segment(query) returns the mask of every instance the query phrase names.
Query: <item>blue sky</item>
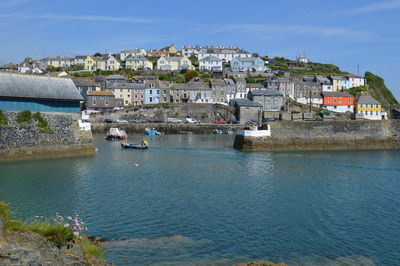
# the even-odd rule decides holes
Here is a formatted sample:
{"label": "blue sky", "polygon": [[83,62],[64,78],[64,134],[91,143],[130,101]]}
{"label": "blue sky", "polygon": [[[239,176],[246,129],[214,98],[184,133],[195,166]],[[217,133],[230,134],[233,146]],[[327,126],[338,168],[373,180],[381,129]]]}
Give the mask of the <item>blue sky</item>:
{"label": "blue sky", "polygon": [[49,56],[69,56],[106,51],[113,54],[121,49],[146,48],[157,48],[173,43],[179,48],[186,44],[191,45],[237,45],[251,52],[256,52],[261,55],[278,56],[293,58],[304,53],[313,61],[336,64],[346,71],[357,73],[357,64],[361,72],[370,71],[383,77],[391,90],[400,98],[400,21],[400,0],[391,0],[375,1],[371,0],[333,1],[310,0],[306,1],[290,0],[271,1],[267,0],[239,1],[208,1],[166,1],[116,0],[112,1],[98,0],[77,0],[61,1],[39,0],[0,0],[0,64],[20,61],[27,56],[38,58]]}

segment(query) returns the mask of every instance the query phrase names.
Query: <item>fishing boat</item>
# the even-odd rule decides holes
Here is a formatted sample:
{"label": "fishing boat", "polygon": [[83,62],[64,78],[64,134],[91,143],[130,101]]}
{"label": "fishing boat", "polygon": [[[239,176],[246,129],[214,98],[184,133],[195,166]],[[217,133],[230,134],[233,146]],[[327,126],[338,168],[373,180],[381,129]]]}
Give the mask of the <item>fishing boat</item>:
{"label": "fishing boat", "polygon": [[147,149],[148,147],[147,145],[139,144],[141,145],[137,144],[121,143],[121,148],[127,149],[131,148],[129,149]]}
{"label": "fishing boat", "polygon": [[125,131],[117,128],[110,128],[107,134],[104,138],[105,140],[114,141],[118,141],[127,139],[127,135]]}
{"label": "fishing boat", "polygon": [[158,135],[160,135],[160,132],[159,132],[153,128],[153,129],[146,128],[144,134],[147,135],[153,136]]}
{"label": "fishing boat", "polygon": [[213,134],[218,135],[222,135],[223,134],[222,130],[216,129],[214,129],[213,132]]}
{"label": "fishing boat", "polygon": [[233,130],[230,128],[226,130],[226,134],[230,134],[229,135],[233,134]]}

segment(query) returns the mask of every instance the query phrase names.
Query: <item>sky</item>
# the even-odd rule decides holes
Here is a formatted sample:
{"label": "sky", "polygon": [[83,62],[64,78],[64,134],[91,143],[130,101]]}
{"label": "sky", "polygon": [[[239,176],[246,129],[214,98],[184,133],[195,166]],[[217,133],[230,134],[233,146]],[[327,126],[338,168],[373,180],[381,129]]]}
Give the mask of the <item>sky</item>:
{"label": "sky", "polygon": [[73,56],[79,54],[92,54],[96,52],[116,53],[123,49],[131,49],[138,48],[153,49],[173,44],[179,49],[184,45],[236,45],[248,51],[270,56],[281,56],[293,59],[304,54],[314,62],[331,63],[339,66],[342,70],[357,74],[359,65],[360,74],[369,71],[383,77],[395,96],[400,100],[400,0],[334,0],[282,0],[278,1],[262,0],[243,1],[235,0],[224,1],[208,0],[197,1],[121,0],[108,1],[102,0],[73,0],[65,1],[43,0],[0,0],[0,65],[11,62],[18,63],[28,56],[37,59],[49,56]]}

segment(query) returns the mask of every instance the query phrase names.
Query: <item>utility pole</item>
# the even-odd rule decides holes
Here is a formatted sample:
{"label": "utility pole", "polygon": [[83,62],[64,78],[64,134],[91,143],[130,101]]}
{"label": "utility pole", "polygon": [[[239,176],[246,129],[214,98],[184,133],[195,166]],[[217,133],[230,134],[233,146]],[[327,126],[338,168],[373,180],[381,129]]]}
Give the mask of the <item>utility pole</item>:
{"label": "utility pole", "polygon": [[360,75],[359,66],[360,65],[357,65],[357,69],[358,77]]}

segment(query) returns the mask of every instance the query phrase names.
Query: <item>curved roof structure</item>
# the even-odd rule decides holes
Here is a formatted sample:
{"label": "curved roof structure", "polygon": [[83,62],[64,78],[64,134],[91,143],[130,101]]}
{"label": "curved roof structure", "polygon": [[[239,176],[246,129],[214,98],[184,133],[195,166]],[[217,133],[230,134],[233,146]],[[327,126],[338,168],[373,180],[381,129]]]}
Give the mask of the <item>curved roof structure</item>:
{"label": "curved roof structure", "polygon": [[71,79],[65,78],[48,77],[32,75],[26,75],[11,73],[0,73],[0,97],[23,98],[43,99],[64,100],[71,100],[82,101],[83,99],[74,83]]}

